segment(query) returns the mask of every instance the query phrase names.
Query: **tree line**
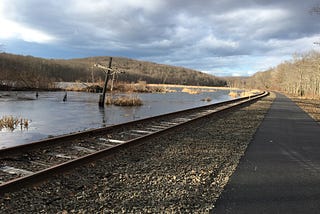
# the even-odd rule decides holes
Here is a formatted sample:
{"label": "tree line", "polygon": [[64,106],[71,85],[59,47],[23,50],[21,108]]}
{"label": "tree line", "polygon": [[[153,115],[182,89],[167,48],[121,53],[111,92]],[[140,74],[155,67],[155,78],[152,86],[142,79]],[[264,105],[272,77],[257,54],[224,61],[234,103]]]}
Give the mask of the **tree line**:
{"label": "tree line", "polygon": [[[64,60],[58,59],[46,59],[27,56],[16,55],[5,53],[0,53],[0,88],[13,88],[42,89],[49,89],[53,88],[55,82],[74,82],[78,81],[85,82],[103,82],[105,75],[103,71],[93,66],[96,63],[108,65],[109,57],[96,57],[77,59]],[[190,69],[179,67],[159,64],[118,57],[113,57],[112,68],[119,71],[123,71],[123,73],[117,75],[116,80],[129,83],[143,81],[156,84],[175,84],[194,85],[217,86],[222,86],[226,85],[226,81],[211,75]]]}
{"label": "tree line", "polygon": [[313,51],[303,54],[295,54],[291,60],[282,63],[275,67],[263,72],[258,72],[251,77],[243,78],[232,78],[227,80],[229,85],[236,87],[249,88],[256,88],[264,90],[273,90],[280,91],[296,96],[320,97],[320,53],[318,52]]}

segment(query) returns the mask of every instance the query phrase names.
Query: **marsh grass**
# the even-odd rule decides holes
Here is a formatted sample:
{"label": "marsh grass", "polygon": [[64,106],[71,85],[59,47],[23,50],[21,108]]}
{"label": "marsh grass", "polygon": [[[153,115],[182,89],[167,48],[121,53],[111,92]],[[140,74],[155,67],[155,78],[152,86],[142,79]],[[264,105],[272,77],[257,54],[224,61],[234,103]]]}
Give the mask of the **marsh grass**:
{"label": "marsh grass", "polygon": [[183,92],[190,94],[199,94],[201,91],[198,89],[187,88],[183,88],[182,91]]}
{"label": "marsh grass", "polygon": [[249,97],[257,94],[261,92],[258,90],[249,90],[251,91],[247,90],[249,91],[244,91],[239,93],[235,91],[230,91],[229,96],[233,98],[242,97]]}
{"label": "marsh grass", "polygon": [[256,90],[252,90],[250,91],[245,91],[240,93],[240,97],[249,97],[255,95],[261,91]]}
{"label": "marsh grass", "polygon": [[120,97],[107,96],[106,100],[106,104],[109,105],[113,105],[111,104],[118,106],[139,106],[143,105],[143,104],[142,100],[137,96],[139,95],[130,95],[126,96],[118,96]]}
{"label": "marsh grass", "polygon": [[169,89],[164,86],[150,86],[144,81],[140,81],[137,83],[132,83],[130,84],[122,82],[114,84],[114,90],[117,91],[123,92],[127,92],[134,93],[132,92],[139,93],[166,93],[177,92],[174,90]]}
{"label": "marsh grass", "polygon": [[240,95],[238,93],[234,91],[230,91],[229,96],[233,98],[236,98]]}
{"label": "marsh grass", "polygon": [[0,132],[2,129],[6,129],[12,131],[20,127],[21,130],[26,129],[28,129],[29,125],[29,120],[24,118],[20,118],[12,116],[2,116],[2,118],[0,120]]}

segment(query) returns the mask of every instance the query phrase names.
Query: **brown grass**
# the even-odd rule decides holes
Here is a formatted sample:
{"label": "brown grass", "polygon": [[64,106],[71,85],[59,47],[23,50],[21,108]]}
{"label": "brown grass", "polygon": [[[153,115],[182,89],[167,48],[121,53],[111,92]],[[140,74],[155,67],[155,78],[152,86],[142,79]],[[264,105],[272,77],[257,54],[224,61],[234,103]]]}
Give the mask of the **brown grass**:
{"label": "brown grass", "polygon": [[176,92],[173,90],[171,90],[164,86],[161,86],[149,85],[144,81],[140,81],[137,83],[131,83],[119,82],[115,83],[114,87],[114,91],[130,93],[165,93]]}
{"label": "brown grass", "polygon": [[128,96],[122,96],[116,97],[108,96],[106,99],[106,104],[109,105],[114,104],[112,105],[121,106],[139,106],[143,105],[143,103],[141,99],[136,95],[130,95]]}
{"label": "brown grass", "polygon": [[240,95],[238,93],[234,91],[230,91],[229,96],[233,98],[236,98]]}
{"label": "brown grass", "polygon": [[191,94],[199,94],[201,91],[198,89],[184,88],[183,87],[182,92],[183,92]]}
{"label": "brown grass", "polygon": [[12,116],[3,116],[0,120],[0,132],[3,129],[7,129],[11,131],[13,131],[19,127],[20,127],[22,131],[22,129],[28,129],[29,125],[29,120],[24,118],[20,118]]}
{"label": "brown grass", "polygon": [[240,97],[249,97],[257,94],[261,92],[258,90],[252,90],[250,91],[245,91],[240,93]]}
{"label": "brown grass", "polygon": [[148,84],[148,86],[153,86],[151,87],[155,86],[172,88],[191,88],[205,90],[205,91],[212,90],[240,90],[240,88],[223,87],[204,86],[196,86],[184,85],[168,84]]}

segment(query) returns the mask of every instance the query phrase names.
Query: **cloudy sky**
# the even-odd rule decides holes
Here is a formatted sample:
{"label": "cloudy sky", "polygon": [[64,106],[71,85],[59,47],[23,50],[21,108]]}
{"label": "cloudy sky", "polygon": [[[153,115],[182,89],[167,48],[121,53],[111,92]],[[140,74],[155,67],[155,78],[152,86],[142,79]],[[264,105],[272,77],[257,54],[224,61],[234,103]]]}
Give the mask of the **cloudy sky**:
{"label": "cloudy sky", "polygon": [[9,53],[28,55],[47,58],[75,58],[93,56],[120,56],[191,68],[220,76],[250,75],[257,71],[265,70],[291,58],[292,54],[315,50],[320,51],[320,46],[313,43],[320,40],[320,14],[310,12],[313,7],[320,6],[320,0],[193,0],[46,0],[0,0],[0,50]]}

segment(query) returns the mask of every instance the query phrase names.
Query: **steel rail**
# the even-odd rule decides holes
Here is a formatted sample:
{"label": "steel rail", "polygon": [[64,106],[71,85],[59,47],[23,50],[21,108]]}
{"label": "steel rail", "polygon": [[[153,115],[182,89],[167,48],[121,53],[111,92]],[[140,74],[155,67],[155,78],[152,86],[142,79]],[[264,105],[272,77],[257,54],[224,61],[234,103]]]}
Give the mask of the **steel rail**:
{"label": "steel rail", "polygon": [[[56,175],[70,170],[85,164],[92,162],[101,158],[109,157],[119,151],[141,143],[160,135],[168,131],[187,124],[204,117],[207,117],[213,114],[220,114],[233,109],[247,105],[248,105],[269,94],[267,91],[250,97],[241,98],[216,104],[204,106],[204,107],[190,109],[167,114],[164,116],[187,112],[191,110],[196,110],[208,108],[208,106],[217,108],[205,114],[202,114],[193,119],[182,121],[180,123],[174,124],[169,127],[158,130],[130,140],[128,140],[122,143],[75,159],[59,164],[50,167],[19,178],[16,178],[0,184],[0,195],[18,190],[44,181]],[[61,142],[90,135],[94,135],[102,132],[109,131],[118,127],[122,128],[123,124],[122,124],[111,127],[108,127],[67,135],[33,143],[31,147],[33,149],[40,145],[46,144],[50,144],[54,142]],[[11,148],[5,150],[7,151],[6,155],[16,152],[20,149],[29,151],[31,149],[26,145]],[[138,122],[149,121],[152,119],[163,117],[163,115],[153,117],[127,123],[125,125],[130,125]]]}
{"label": "steel rail", "polygon": [[155,116],[132,121],[111,126],[94,129],[68,134],[58,136],[30,143],[12,147],[6,148],[0,150],[0,156],[7,156],[13,153],[24,152],[37,148],[41,145],[42,146],[46,146],[54,143],[56,144],[62,142],[68,141],[73,139],[87,136],[99,134],[114,130],[122,127],[127,126],[141,122],[157,119],[162,117],[169,116],[181,113],[185,113],[191,111],[199,110],[207,108],[223,106],[232,103],[238,102],[244,100],[253,99],[268,92],[264,92],[248,97],[244,97],[226,101],[208,105],[183,110]]}

